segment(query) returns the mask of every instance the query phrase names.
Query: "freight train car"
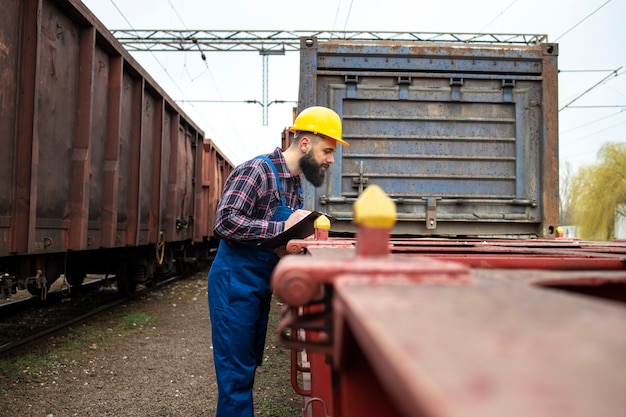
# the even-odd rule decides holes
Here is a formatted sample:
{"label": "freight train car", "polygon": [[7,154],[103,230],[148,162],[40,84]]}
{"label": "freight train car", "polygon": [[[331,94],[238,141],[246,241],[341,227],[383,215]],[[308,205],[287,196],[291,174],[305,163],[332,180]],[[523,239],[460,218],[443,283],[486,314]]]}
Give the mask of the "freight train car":
{"label": "freight train car", "polygon": [[532,237],[553,237],[559,220],[558,205],[557,67],[558,45],[544,42],[545,35],[492,37],[490,44],[481,36],[461,42],[422,42],[415,40],[382,41],[339,39],[320,41],[313,37],[302,37],[300,47],[300,79],[298,111],[315,104],[334,108],[343,120],[343,138],[351,145],[338,148],[335,166],[331,167],[326,185],[316,190],[310,185],[305,188],[305,206],[330,214],[339,220],[332,228],[336,231],[353,231],[351,208],[357,197],[370,184],[380,185],[398,206],[398,221],[393,234],[456,236],[470,235]]}
{"label": "freight train car", "polygon": [[0,271],[3,275],[2,284],[12,289],[26,286],[33,294],[42,292],[62,274],[74,286],[80,286],[87,273],[115,275],[121,290],[132,293],[138,284],[148,284],[160,275],[179,271],[207,256],[212,242],[211,219],[223,182],[234,166],[228,159],[131,56],[79,0],[3,0],[0,18],[0,114],[0,147],[3,157],[0,166]]}
{"label": "freight train car", "polygon": [[315,417],[360,417],[367,416],[412,417],[562,416],[579,417],[601,416],[622,417],[626,406],[626,241],[598,242],[549,238],[525,239],[392,237],[390,232],[396,221],[396,208],[378,187],[370,185],[355,203],[356,238],[329,237],[328,224],[320,224],[314,239],[290,240],[288,250],[307,254],[282,258],[271,277],[274,292],[286,305],[279,326],[280,337],[292,350],[292,383],[295,390],[306,398],[302,416]]}
{"label": "freight train car", "polygon": [[[512,416],[622,416],[625,408],[626,372],[626,241],[590,242],[558,237],[557,45],[543,42],[543,37],[528,36],[529,43],[444,42],[301,39],[299,111],[313,105],[330,106],[342,116],[346,146],[341,146],[323,188],[306,187],[306,206],[332,215],[338,220],[318,223],[314,239],[292,239],[286,246],[291,255],[281,259],[272,276],[273,293],[285,303],[278,334],[292,350],[292,385],[306,399],[302,416],[322,417],[381,416],[423,417]],[[292,139],[286,130],[282,137],[284,147]]]}

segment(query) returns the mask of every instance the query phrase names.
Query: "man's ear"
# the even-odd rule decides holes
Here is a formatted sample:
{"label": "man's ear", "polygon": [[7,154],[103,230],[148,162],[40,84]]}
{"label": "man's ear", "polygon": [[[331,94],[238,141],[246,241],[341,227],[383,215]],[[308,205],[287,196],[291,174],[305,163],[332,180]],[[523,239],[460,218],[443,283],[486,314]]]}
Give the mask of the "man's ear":
{"label": "man's ear", "polygon": [[302,136],[299,141],[299,145],[301,152],[306,153],[308,152],[311,146],[311,140],[309,137],[305,135],[306,136]]}

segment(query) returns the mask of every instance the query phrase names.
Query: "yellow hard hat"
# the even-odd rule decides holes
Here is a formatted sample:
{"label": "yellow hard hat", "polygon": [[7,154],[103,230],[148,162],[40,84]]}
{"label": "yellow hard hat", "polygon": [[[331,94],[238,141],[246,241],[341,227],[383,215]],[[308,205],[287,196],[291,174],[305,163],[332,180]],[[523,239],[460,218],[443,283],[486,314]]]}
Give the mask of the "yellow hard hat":
{"label": "yellow hard hat", "polygon": [[345,146],[349,146],[349,144],[341,138],[342,134],[342,124],[339,115],[331,109],[320,106],[314,106],[305,109],[295,119],[294,124],[290,129],[291,132],[306,131],[325,136],[333,139]]}

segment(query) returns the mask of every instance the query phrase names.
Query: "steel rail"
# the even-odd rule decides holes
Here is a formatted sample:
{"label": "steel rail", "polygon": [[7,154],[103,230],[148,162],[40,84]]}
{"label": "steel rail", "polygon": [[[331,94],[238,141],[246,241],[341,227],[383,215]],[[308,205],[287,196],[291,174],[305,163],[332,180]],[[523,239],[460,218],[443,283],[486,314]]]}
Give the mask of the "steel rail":
{"label": "steel rail", "polygon": [[5,344],[0,346],[0,354],[12,351],[17,348],[49,335],[86,320],[97,315],[110,310],[119,305],[130,300],[146,294],[155,289],[184,277],[180,275],[175,275],[157,283],[154,286],[148,287],[129,296],[125,296],[96,308],[62,323],[42,330],[23,338]]}

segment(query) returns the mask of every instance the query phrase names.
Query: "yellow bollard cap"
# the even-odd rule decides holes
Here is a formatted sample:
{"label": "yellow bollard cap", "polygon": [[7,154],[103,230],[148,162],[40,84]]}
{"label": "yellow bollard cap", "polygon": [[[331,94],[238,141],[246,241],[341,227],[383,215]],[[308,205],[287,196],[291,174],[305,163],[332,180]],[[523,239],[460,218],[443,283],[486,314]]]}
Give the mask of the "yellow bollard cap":
{"label": "yellow bollard cap", "polygon": [[314,228],[317,229],[330,229],[331,225],[331,223],[329,219],[324,215],[320,215],[314,222]]}
{"label": "yellow bollard cap", "polygon": [[396,221],[396,205],[385,193],[380,186],[373,184],[368,186],[354,204],[354,222],[359,225],[374,228],[392,228]]}

